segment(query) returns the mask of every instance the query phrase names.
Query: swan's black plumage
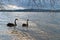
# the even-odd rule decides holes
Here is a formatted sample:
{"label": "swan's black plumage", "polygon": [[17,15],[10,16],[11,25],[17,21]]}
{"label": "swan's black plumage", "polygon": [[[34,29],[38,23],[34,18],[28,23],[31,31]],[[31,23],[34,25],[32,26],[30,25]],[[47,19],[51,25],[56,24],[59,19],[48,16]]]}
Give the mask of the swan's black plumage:
{"label": "swan's black plumage", "polygon": [[22,26],[23,27],[28,27],[28,23],[29,19],[27,19],[27,23],[23,23]]}
{"label": "swan's black plumage", "polygon": [[23,23],[22,26],[24,27],[28,25]]}
{"label": "swan's black plumage", "polygon": [[8,23],[7,26],[11,27],[16,26],[12,23]]}
{"label": "swan's black plumage", "polygon": [[8,27],[12,27],[17,26],[16,21],[17,20],[19,19],[15,19],[14,23],[8,23],[7,25]]}

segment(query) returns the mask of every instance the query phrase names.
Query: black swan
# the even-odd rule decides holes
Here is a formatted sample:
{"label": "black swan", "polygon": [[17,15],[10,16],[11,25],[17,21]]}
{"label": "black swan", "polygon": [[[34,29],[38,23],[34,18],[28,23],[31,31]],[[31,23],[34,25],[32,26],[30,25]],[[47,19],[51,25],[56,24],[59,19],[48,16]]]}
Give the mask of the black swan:
{"label": "black swan", "polygon": [[10,27],[14,27],[14,29],[16,25],[17,27],[16,20],[17,20],[19,19],[15,19],[14,24],[12,23],[8,23],[7,26]]}
{"label": "black swan", "polygon": [[27,22],[22,24],[22,27],[24,27],[28,28],[28,23],[29,19],[27,19]]}

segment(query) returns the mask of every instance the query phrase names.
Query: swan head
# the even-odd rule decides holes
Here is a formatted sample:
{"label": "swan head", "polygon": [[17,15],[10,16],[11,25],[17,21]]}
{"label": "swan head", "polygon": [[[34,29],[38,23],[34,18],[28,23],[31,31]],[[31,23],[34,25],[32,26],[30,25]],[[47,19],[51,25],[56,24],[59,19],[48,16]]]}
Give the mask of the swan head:
{"label": "swan head", "polygon": [[17,18],[14,20],[19,20]]}
{"label": "swan head", "polygon": [[29,19],[26,20],[29,21]]}

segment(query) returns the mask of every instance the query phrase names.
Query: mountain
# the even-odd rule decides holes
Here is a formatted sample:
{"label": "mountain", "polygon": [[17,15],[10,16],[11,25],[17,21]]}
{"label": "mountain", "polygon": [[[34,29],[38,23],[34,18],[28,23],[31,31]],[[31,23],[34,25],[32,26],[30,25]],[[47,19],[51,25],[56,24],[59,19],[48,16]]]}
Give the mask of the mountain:
{"label": "mountain", "polygon": [[3,9],[13,9],[11,10],[16,9],[54,9],[57,10],[55,9],[59,10],[60,8],[60,0],[0,0],[0,10]]}

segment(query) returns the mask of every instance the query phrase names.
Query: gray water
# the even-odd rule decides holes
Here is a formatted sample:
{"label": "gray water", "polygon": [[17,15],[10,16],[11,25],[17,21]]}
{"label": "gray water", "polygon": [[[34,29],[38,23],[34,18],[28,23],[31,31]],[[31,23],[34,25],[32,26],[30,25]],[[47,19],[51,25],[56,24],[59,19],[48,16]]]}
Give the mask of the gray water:
{"label": "gray water", "polygon": [[[7,28],[6,24],[10,22],[14,23],[14,19],[17,18],[18,18],[17,25],[17,30],[21,31],[25,33],[29,33],[32,37],[33,38],[35,38],[37,40],[60,40],[60,13],[58,12],[0,12],[0,30],[6,30]],[[24,31],[25,28],[22,28],[22,25],[21,27],[22,23],[25,23],[27,18],[28,20],[29,18],[29,26],[28,31]]]}

